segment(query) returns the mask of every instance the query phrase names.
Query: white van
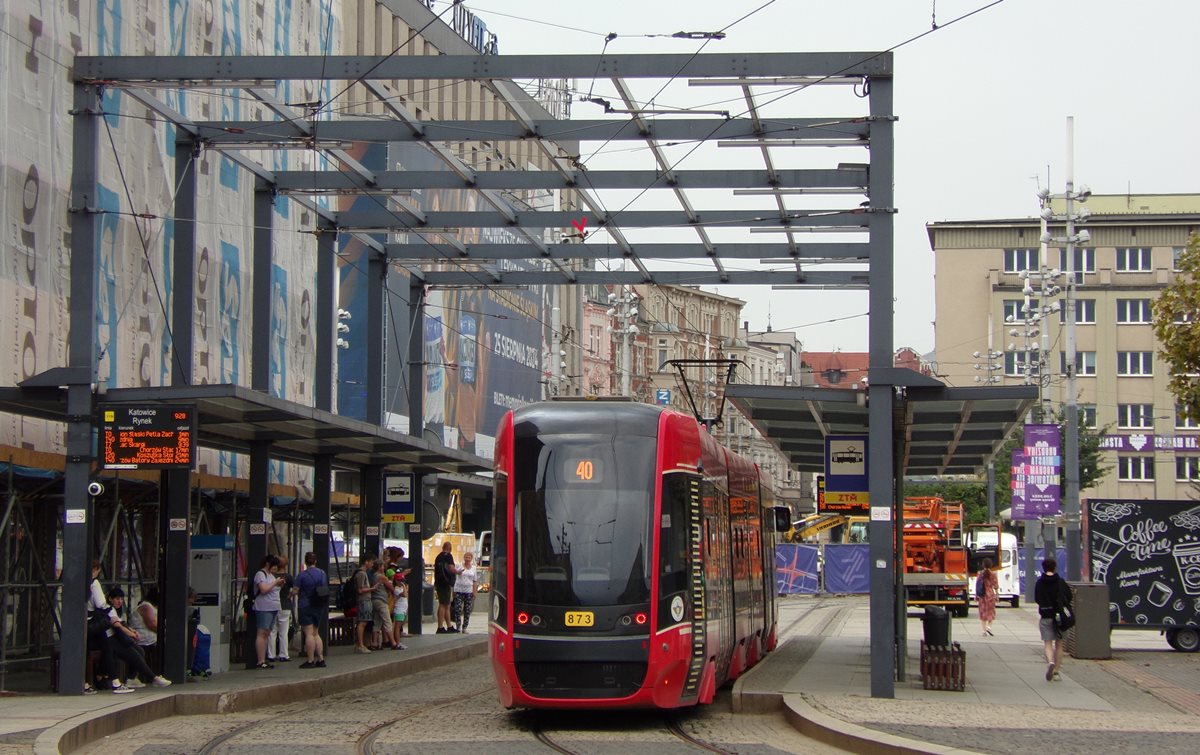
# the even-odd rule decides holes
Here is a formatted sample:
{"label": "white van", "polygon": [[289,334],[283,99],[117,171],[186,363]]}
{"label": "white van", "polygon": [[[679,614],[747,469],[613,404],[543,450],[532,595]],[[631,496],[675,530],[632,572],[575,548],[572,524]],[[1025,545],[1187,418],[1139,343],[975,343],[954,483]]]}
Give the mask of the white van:
{"label": "white van", "polygon": [[[1019,607],[1021,598],[1018,568],[1018,545],[1016,536],[1010,533],[1000,533],[1000,563],[998,567],[994,568],[998,581],[997,601],[1007,600],[1014,608]],[[994,533],[982,530],[979,546],[994,545],[994,539],[990,542],[986,542],[989,534],[994,537]],[[975,581],[972,580],[972,596],[975,595]]]}

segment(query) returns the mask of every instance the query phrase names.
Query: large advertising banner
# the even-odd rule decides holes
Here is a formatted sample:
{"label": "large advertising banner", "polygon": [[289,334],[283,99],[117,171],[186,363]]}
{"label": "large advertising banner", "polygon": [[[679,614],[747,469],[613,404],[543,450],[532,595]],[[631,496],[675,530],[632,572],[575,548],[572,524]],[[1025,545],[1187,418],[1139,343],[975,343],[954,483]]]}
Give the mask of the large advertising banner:
{"label": "large advertising banner", "polygon": [[[427,290],[422,336],[424,368],[424,434],[446,446],[492,458],[496,429],[505,412],[540,399],[546,316],[543,286],[498,289],[487,285],[488,275],[474,264],[450,260],[436,263],[436,269],[477,272],[478,284]],[[407,404],[399,402],[408,376],[400,373],[407,338],[388,338],[387,425],[407,433]],[[426,211],[472,211],[480,207],[475,193],[461,190],[415,190],[408,200]],[[400,170],[447,170],[445,163],[418,145],[397,143],[389,145],[388,162]],[[454,235],[463,244],[513,244],[522,241],[506,229],[458,229]],[[554,198],[543,193],[542,199],[510,197],[518,206],[537,209]],[[537,263],[505,260],[496,263],[506,270],[534,269]],[[388,320],[407,329],[407,312],[394,311]],[[400,241],[424,243],[416,234],[402,234]]]}
{"label": "large advertising banner", "polygon": [[1092,579],[1108,584],[1110,621],[1113,625],[1126,624],[1166,628],[1188,625],[1200,625],[1200,502],[1193,500],[1116,500],[1094,499],[1087,502],[1087,537]]}
{"label": "large advertising banner", "polygon": [[1025,511],[1027,519],[1058,515],[1060,508],[1060,484],[1062,464],[1059,427],[1054,424],[1029,424],[1024,427],[1025,483]]}
{"label": "large advertising banner", "polygon": [[[213,0],[89,0],[85,2],[7,1],[0,12],[7,35],[0,35],[0,228],[0,298],[8,304],[7,316],[0,318],[0,351],[9,357],[8,385],[66,362],[71,248],[69,197],[72,163],[73,87],[62,66],[76,55],[196,55],[336,52],[341,33],[341,4],[323,0]],[[110,388],[169,385],[176,360],[168,314],[172,309],[175,244],[176,129],[112,86],[102,97],[98,207],[96,334],[98,376]],[[251,320],[247,303],[253,291],[253,181],[219,153],[202,149],[187,167],[197,179],[193,383],[248,382]],[[316,265],[312,236],[313,213],[297,212],[281,197],[274,219],[271,393],[304,403],[311,402],[312,340],[304,338],[311,317]],[[163,88],[152,93],[181,114],[204,121],[219,114],[257,121],[276,117],[240,89]],[[64,451],[62,425],[7,414],[0,421],[0,442],[54,453]],[[244,476],[247,465],[235,455],[200,449],[199,471]],[[284,102],[329,102],[329,84],[295,83],[296,93],[283,87],[274,94]],[[313,167],[317,158],[307,152],[252,155],[277,170]]]}

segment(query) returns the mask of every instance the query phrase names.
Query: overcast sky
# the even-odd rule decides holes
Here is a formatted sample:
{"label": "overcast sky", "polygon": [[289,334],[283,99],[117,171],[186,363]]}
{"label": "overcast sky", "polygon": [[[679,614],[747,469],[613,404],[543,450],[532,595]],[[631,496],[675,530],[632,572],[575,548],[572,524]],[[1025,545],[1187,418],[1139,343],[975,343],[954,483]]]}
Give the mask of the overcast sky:
{"label": "overcast sky", "polygon": [[[748,2],[617,0],[597,2],[529,0],[468,0],[467,4],[498,36],[501,53],[601,53],[606,32],[618,33],[606,52],[693,52],[704,42],[635,35],[720,30],[764,5],[768,6],[728,29],[726,40],[709,42],[704,52],[878,51],[894,47],[896,135],[896,347],[909,345],[924,353],[933,349],[933,259],[924,226],[931,221],[1035,216],[1039,184],[1061,193],[1065,180],[1067,115],[1075,117],[1075,180],[1099,194],[1200,192],[1200,99],[1196,77],[1200,70],[1200,4],[1191,0],[1003,0],[995,4],[982,0],[752,0]],[[727,287],[718,292],[748,300],[744,315],[753,328],[795,329],[807,350],[864,350],[866,343],[866,292],[801,292]],[[844,114],[811,89],[788,100],[788,116],[809,118]],[[573,117],[599,117],[593,106],[576,104]],[[906,44],[901,44],[931,30],[934,12],[940,29]]]}

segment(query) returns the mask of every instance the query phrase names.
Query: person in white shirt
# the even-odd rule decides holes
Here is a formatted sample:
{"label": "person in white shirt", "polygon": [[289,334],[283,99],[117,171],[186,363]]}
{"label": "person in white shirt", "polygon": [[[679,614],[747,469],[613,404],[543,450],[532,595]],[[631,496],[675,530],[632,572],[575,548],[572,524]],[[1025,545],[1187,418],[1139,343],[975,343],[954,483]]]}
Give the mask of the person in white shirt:
{"label": "person in white shirt", "polygon": [[452,618],[455,630],[460,633],[466,633],[474,602],[478,583],[478,572],[474,562],[473,553],[469,551],[463,554],[463,564],[457,575],[453,589]]}

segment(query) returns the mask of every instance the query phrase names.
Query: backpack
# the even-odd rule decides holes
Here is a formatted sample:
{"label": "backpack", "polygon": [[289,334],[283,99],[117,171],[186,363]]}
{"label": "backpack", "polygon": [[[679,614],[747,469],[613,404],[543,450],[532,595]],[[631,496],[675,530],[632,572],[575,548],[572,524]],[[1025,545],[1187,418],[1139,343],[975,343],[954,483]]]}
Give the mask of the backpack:
{"label": "backpack", "polygon": [[342,583],[339,595],[339,608],[344,612],[356,608],[358,601],[358,590],[356,584],[356,576],[362,569],[357,569],[350,578]]}
{"label": "backpack", "polygon": [[975,594],[977,598],[984,598],[986,595],[986,585],[988,572],[982,572],[977,575],[975,587]]}

